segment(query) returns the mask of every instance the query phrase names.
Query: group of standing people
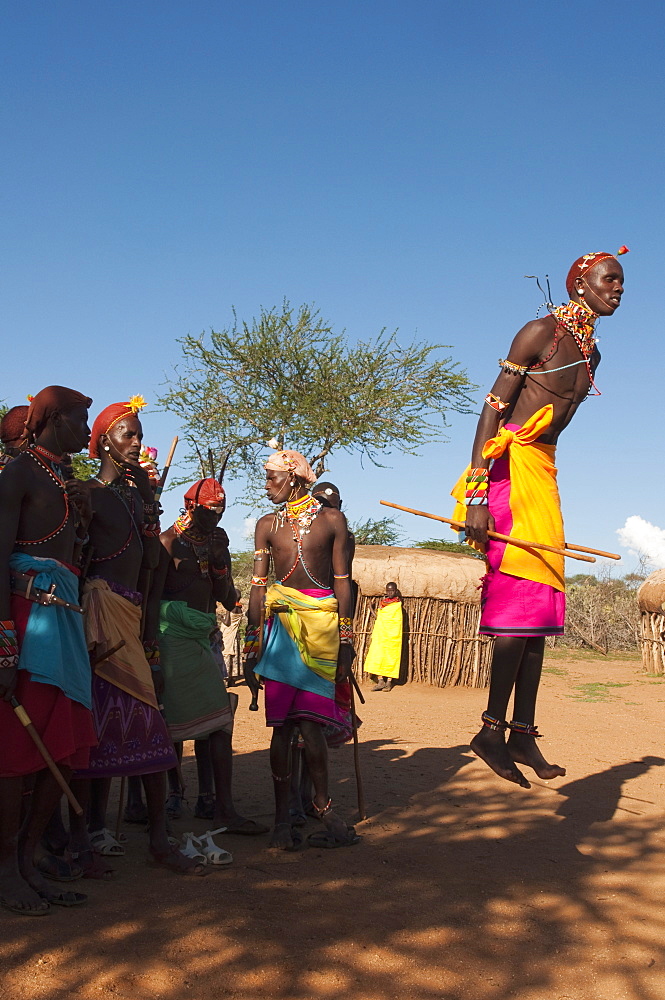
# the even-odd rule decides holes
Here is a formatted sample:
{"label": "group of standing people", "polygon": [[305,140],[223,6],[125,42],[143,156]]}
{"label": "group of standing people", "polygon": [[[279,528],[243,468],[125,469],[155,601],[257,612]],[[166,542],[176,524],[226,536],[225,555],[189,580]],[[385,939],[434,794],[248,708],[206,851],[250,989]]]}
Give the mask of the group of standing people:
{"label": "group of standing people", "polygon": [[[269,829],[237,813],[232,795],[232,739],[235,711],[211,644],[218,606],[239,621],[239,595],[233,583],[228,538],[219,525],[226,503],[220,480],[200,479],[185,492],[183,513],[163,531],[155,477],[142,461],[141,397],[106,407],[88,428],[89,396],[52,385],[2,419],[0,469],[0,905],[24,915],[44,915],[52,905],[77,906],[86,896],[45,881],[70,879],[63,860],[35,857],[44,836],[57,832],[62,791],[24,724],[29,717],[82,809],[70,812],[69,845],[81,871],[91,877],[108,877],[104,859],[122,849],[105,824],[110,782],[117,775],[141,780],[145,794],[151,858],[156,864],[186,875],[205,875],[208,861],[225,865],[232,857],[211,840],[221,832],[254,836]],[[566,280],[570,301],[527,325],[516,335],[479,420],[470,465],[454,491],[468,540],[486,551],[488,566],[482,597],[481,633],[495,637],[489,703],[471,747],[499,776],[528,788],[518,765],[531,767],[542,779],[564,775],[565,769],[547,762],[538,748],[535,709],[546,636],[562,634],[565,605],[563,557],[493,541],[487,531],[565,546],[553,455],[559,435],[592,389],[599,359],[594,323],[620,306],[624,276],[616,254],[591,253],[575,261]],[[319,483],[303,454],[285,448],[266,461],[266,495],[275,510],[258,520],[244,656],[245,675],[255,697],[263,685],[275,803],[270,848],[291,851],[302,847],[301,812],[293,806],[294,780],[323,829],[309,839],[323,847],[346,847],[360,840],[333,807],[329,791],[328,748],[351,737],[349,676],[354,655],[352,565],[354,547],[336,486]],[[202,850],[182,849],[168,834],[166,774],[179,775],[179,746],[192,738],[210,779],[197,807],[213,822]],[[400,666],[402,610],[397,585],[389,582],[379,612],[377,642],[364,668],[379,678],[375,690],[389,690]],[[74,478],[69,457],[88,446],[100,469],[87,483]],[[505,721],[514,688],[514,719]]]}

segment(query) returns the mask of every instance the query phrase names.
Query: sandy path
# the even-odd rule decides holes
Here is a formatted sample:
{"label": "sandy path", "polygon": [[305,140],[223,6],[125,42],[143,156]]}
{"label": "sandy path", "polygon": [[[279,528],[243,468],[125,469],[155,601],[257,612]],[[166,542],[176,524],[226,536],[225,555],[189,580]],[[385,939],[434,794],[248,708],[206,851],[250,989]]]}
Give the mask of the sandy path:
{"label": "sandy path", "polygon": [[[144,833],[128,826],[128,856],[118,863],[119,879],[113,884],[77,883],[90,894],[90,904],[77,910],[58,910],[38,921],[1,912],[0,996],[16,1000],[48,998],[202,1000],[209,998],[319,1000],[505,1000],[656,1000],[665,997],[663,784],[662,727],[665,680],[645,677],[635,661],[550,660],[542,691],[539,719],[545,755],[568,767],[568,777],[549,783],[535,779],[529,792],[509,785],[492,775],[467,749],[485,698],[483,691],[407,688],[366,696],[362,759],[370,819],[357,827],[365,838],[355,849],[276,855],[265,851],[266,838],[220,837],[237,859],[231,869],[200,880],[180,878],[145,866]],[[247,712],[247,691],[238,688],[241,699],[237,725],[236,788],[239,807],[248,815],[270,819],[271,783],[262,718]],[[355,794],[350,747],[333,753],[334,798],[349,820],[355,815]],[[201,831],[207,824],[186,816],[176,827]],[[195,772],[191,758],[184,766],[193,796]]]}

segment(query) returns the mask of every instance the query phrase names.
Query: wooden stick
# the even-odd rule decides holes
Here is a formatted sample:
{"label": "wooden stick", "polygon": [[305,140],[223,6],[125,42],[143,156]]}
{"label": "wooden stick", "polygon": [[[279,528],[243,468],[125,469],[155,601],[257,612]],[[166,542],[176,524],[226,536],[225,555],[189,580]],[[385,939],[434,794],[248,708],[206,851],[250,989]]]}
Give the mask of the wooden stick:
{"label": "wooden stick", "polygon": [[16,697],[11,697],[11,704],[17,717],[29,734],[48,768],[51,772],[57,783],[67,798],[77,816],[83,816],[83,810],[38,733],[28,714]]}
{"label": "wooden stick", "polygon": [[155,499],[158,500],[163,491],[168,474],[173,458],[178,442],[178,436],[175,436],[172,442],[171,447],[162,471],[158,485],[155,491]]}
{"label": "wooden stick", "polygon": [[[258,664],[261,658],[263,651],[263,636],[266,612],[264,599],[261,606],[259,622],[257,657],[251,671],[253,674],[254,669]],[[249,709],[251,711],[259,711],[258,700],[258,689],[255,690],[245,677],[252,693],[252,697]]]}
{"label": "wooden stick", "polygon": [[[350,701],[354,751],[354,763],[357,791],[357,801],[360,820],[366,819],[366,811],[362,778],[360,767],[357,719],[355,708],[354,686],[353,682],[350,686]],[[352,680],[356,679],[352,675]]]}
{"label": "wooden stick", "polygon": [[622,558],[620,555],[613,553],[575,545],[565,542],[565,548],[573,551],[586,553],[602,557],[618,560]]}
{"label": "wooden stick", "polygon": [[[524,549],[533,549],[546,551],[578,560],[592,563],[596,561],[594,557],[575,553],[566,549],[562,549],[542,543],[515,538],[496,532],[488,530],[487,534],[490,538],[505,542]],[[457,530],[464,530],[464,523],[440,516],[418,510],[413,509],[382,500],[380,504],[393,508],[439,521],[450,525]]]}

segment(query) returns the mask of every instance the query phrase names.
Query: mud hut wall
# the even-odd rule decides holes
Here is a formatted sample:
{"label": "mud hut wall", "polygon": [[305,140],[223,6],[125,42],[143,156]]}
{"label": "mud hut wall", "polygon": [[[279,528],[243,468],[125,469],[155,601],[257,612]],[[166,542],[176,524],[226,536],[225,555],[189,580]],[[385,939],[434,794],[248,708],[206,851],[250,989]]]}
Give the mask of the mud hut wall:
{"label": "mud hut wall", "polygon": [[640,643],[643,666],[646,672],[663,675],[665,671],[665,643],[662,636],[665,631],[665,569],[655,570],[642,584],[637,591],[637,600],[641,615],[640,630]]}
{"label": "mud hut wall", "polygon": [[[479,604],[432,598],[404,597],[403,604],[405,615],[405,636],[400,680],[442,687],[453,686],[483,687],[488,685],[493,642],[492,638],[477,635],[480,611]],[[354,665],[356,676],[360,678],[369,646],[376,613],[381,597],[358,595],[354,624],[355,646],[357,655]]]}
{"label": "mud hut wall", "polygon": [[642,661],[644,669],[647,673],[665,675],[665,643],[662,636],[665,631],[665,616],[662,611],[658,613],[642,610],[641,615],[641,627],[640,642]]}

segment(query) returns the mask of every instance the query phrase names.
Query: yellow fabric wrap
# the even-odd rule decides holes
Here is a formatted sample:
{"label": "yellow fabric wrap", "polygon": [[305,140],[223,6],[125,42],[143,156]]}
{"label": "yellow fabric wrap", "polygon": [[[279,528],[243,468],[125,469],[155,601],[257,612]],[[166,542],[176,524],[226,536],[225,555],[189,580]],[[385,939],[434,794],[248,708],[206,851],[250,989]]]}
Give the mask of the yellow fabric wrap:
{"label": "yellow fabric wrap", "polygon": [[400,600],[378,609],[369,649],[362,668],[365,673],[384,677],[399,678],[402,647],[403,615],[403,605]]}
{"label": "yellow fabric wrap", "polygon": [[95,674],[153,708],[158,709],[151,673],[140,638],[141,608],[111,590],[106,581],[99,579],[86,581],[83,592],[83,608],[88,649],[98,655],[123,640],[126,644],[110,657],[103,660],[94,667]]}
{"label": "yellow fabric wrap", "polygon": [[[482,453],[484,458],[497,459],[508,450],[510,466],[510,506],[512,517],[511,536],[554,546],[563,549],[565,542],[559,495],[556,479],[555,446],[538,443],[537,438],[552,424],[553,406],[549,403],[531,416],[519,430],[501,429],[497,435],[486,442]],[[565,591],[564,570],[564,557],[539,550],[528,550],[507,543],[499,570],[509,575],[548,585],[559,591]],[[469,465],[451,493],[458,500],[453,513],[453,519],[463,522],[467,519],[464,498]]]}
{"label": "yellow fabric wrap", "polygon": [[266,615],[271,617],[275,606],[286,606],[289,611],[280,613],[280,621],[297,647],[303,662],[317,675],[334,682],[336,673],[339,650],[339,632],[338,603],[336,597],[318,598],[311,597],[298,590],[276,583],[268,588],[266,595]]}

